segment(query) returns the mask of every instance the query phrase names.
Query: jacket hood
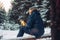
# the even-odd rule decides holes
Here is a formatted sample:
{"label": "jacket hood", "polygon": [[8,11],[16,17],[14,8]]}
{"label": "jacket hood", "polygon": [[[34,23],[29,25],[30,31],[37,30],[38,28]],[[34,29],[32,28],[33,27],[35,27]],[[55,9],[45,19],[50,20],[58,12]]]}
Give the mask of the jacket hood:
{"label": "jacket hood", "polygon": [[31,13],[34,14],[40,15],[39,11],[36,10]]}

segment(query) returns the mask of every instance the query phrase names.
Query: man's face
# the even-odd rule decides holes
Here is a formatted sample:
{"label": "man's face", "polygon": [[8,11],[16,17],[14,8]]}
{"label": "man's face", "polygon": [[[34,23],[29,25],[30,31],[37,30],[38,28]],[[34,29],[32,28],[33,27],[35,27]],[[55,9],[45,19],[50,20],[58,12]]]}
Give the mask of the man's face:
{"label": "man's face", "polygon": [[29,10],[29,14],[33,13],[32,12],[32,10]]}

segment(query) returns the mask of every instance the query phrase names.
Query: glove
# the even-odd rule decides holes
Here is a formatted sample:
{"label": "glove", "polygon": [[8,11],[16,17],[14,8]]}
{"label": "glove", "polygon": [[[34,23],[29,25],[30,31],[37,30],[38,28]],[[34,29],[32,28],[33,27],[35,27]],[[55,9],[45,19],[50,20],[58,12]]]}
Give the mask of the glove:
{"label": "glove", "polygon": [[24,27],[26,26],[26,22],[24,20],[20,20],[21,25]]}

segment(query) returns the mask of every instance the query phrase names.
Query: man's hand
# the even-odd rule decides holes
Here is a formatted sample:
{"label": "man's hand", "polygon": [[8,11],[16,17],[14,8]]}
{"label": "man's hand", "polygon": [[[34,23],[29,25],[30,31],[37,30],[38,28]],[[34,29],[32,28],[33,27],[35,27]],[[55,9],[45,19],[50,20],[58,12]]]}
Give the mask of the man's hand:
{"label": "man's hand", "polygon": [[26,26],[26,22],[24,20],[20,20],[20,22],[22,26]]}

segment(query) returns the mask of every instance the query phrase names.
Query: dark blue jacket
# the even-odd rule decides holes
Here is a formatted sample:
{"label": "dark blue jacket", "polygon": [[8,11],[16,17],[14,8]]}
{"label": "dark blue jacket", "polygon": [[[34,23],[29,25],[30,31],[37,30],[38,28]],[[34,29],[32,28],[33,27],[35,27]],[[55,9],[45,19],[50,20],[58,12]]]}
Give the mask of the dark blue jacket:
{"label": "dark blue jacket", "polygon": [[40,16],[40,13],[37,11],[33,11],[31,15],[29,15],[27,22],[27,23],[26,27],[21,27],[19,32],[17,36],[18,37],[24,36],[22,35],[25,33],[27,33],[33,35],[37,38],[39,38],[43,35],[44,31],[44,27],[42,19]]}
{"label": "dark blue jacket", "polygon": [[[33,11],[31,15],[30,14],[27,21],[27,25],[26,28],[31,30],[29,31],[31,32],[33,28],[34,30],[34,28],[38,30],[39,32],[36,33],[35,31],[36,35],[34,34],[36,36],[40,35],[41,36],[44,32],[44,25],[41,17],[39,12],[37,11]],[[36,34],[39,33],[38,35]]]}

